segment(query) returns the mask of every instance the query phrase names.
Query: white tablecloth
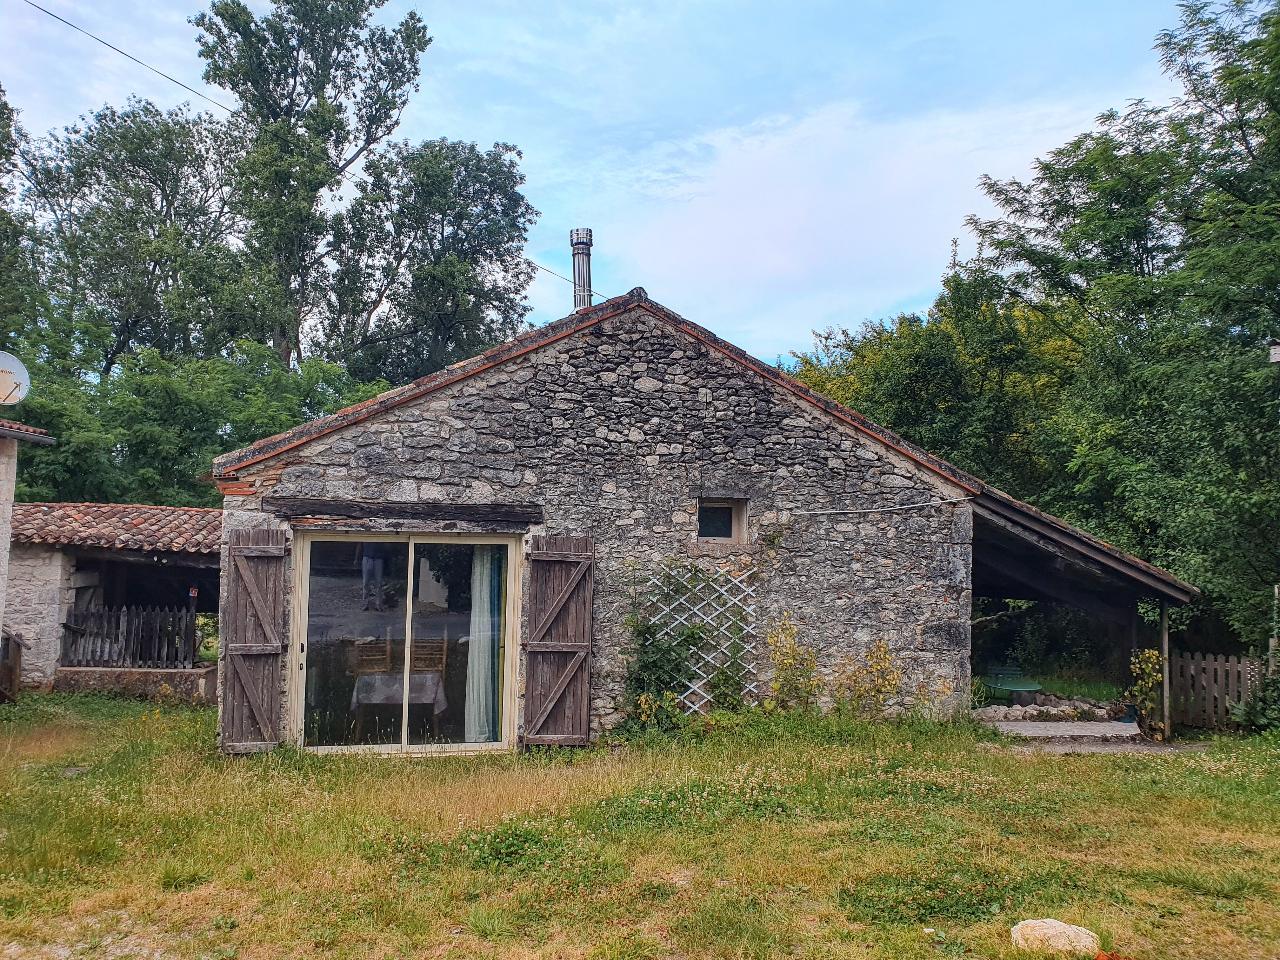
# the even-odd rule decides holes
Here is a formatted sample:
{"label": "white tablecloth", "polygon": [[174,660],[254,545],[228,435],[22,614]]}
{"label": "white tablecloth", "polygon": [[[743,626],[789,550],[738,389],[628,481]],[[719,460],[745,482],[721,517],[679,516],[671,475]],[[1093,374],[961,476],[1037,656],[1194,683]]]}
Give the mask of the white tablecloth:
{"label": "white tablecloth", "polygon": [[[362,705],[396,705],[402,703],[403,677],[402,673],[368,673],[357,677],[351,700],[352,710]],[[440,672],[435,671],[410,673],[408,699],[411,704],[433,703],[433,713],[439,715],[448,708]]]}

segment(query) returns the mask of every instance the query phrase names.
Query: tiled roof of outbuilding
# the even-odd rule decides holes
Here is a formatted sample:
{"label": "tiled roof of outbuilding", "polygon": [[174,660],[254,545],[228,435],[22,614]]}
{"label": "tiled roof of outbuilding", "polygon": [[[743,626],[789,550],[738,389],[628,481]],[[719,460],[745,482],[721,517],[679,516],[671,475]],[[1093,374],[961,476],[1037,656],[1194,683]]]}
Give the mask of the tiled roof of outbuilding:
{"label": "tiled roof of outbuilding", "polygon": [[54,442],[52,438],[46,430],[6,419],[0,418],[0,435],[29,440],[37,443],[50,444]]}
{"label": "tiled roof of outbuilding", "polygon": [[222,515],[221,509],[126,504],[81,503],[14,503],[12,537],[15,542],[81,546],[149,552],[216,553],[220,550]]}

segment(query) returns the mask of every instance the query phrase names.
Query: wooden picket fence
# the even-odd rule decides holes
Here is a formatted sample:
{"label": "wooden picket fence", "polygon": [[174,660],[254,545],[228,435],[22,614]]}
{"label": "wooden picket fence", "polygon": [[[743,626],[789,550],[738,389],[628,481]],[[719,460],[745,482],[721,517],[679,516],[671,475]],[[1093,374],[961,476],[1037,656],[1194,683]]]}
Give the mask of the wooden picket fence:
{"label": "wooden picket fence", "polygon": [[1176,724],[1206,728],[1228,728],[1236,726],[1231,713],[1232,707],[1249,699],[1258,692],[1264,672],[1263,661],[1255,658],[1180,651],[1170,653],[1170,684],[1172,721]]}
{"label": "wooden picket fence", "polygon": [[76,667],[118,667],[173,668],[194,666],[196,647],[195,612],[186,608],[159,608],[123,607],[74,609],[68,612],[63,634],[61,665]]}

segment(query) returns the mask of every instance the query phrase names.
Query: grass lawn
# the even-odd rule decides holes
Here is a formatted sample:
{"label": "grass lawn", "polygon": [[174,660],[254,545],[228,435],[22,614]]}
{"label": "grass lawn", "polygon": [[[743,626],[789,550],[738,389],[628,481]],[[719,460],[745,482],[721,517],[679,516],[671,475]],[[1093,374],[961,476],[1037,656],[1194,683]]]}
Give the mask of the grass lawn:
{"label": "grass lawn", "polygon": [[276,754],[228,760],[213,750],[213,712],[154,708],[101,698],[32,697],[0,711],[0,957],[514,957],[519,958],[1012,957],[1007,928],[1022,918],[1052,916],[1097,930],[1108,948],[1149,960],[1275,957],[1280,940],[1280,738],[1216,741],[1207,752],[1152,756],[1031,756],[1013,753],[973,729],[783,717],[738,719],[695,740],[565,754],[421,760]]}
{"label": "grass lawn", "polygon": [[1079,697],[1106,702],[1115,701],[1123,695],[1123,688],[1119,683],[1103,680],[1068,679],[1057,677],[1037,677],[1036,682],[1040,683],[1043,692],[1070,698]]}

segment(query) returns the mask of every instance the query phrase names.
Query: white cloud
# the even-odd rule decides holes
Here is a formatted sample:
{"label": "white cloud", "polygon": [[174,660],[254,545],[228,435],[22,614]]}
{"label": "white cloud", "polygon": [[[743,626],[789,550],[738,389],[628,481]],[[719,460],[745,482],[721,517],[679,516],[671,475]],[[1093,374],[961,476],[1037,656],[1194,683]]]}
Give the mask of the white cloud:
{"label": "white cloud", "polygon": [[768,359],[808,343],[808,330],[834,323],[853,325],[882,316],[896,305],[928,303],[947,264],[952,237],[964,237],[964,217],[990,209],[977,187],[979,175],[1024,175],[1034,158],[1089,127],[1097,108],[1091,103],[1045,103],[879,119],[867,116],[855,103],[837,101],[800,116],[776,116],[746,126],[714,130],[682,142],[656,144],[619,167],[588,172],[602,284],[614,291],[644,284],[651,296]]}
{"label": "white cloud", "polygon": [[[964,217],[987,210],[977,177],[1025,174],[1033,158],[1089,127],[1095,113],[1136,92],[1168,93],[1152,62],[1129,58],[1125,44],[1088,46],[1123,58],[1112,63],[1082,59],[1077,35],[1062,37],[1059,61],[1015,45],[994,69],[971,44],[1009,45],[978,17],[896,16],[886,4],[835,17],[841,4],[804,4],[801,16],[778,5],[680,2],[527,5],[513,0],[424,9],[436,42],[424,65],[423,86],[398,135],[514,141],[524,149],[528,196],[545,215],[532,232],[529,255],[559,272],[569,272],[567,230],[577,225],[596,229],[595,287],[611,295],[641,284],[657,299],[767,359],[805,345],[811,328],[880,318],[900,308],[928,305],[946,265],[952,237],[965,238]],[[134,91],[167,106],[194,97],[26,6],[12,5],[0,37],[3,83],[35,134]],[[230,95],[203,87],[189,16],[206,2],[46,0],[55,10],[220,100]],[[529,293],[535,322],[567,314],[572,292],[564,281],[540,273]],[[394,0],[378,18],[392,24],[416,3]],[[1136,21],[1128,25],[1144,58],[1152,27]],[[940,111],[925,106],[961,102],[977,105]],[[1012,74],[1027,77],[1026,88],[1006,83]]]}

